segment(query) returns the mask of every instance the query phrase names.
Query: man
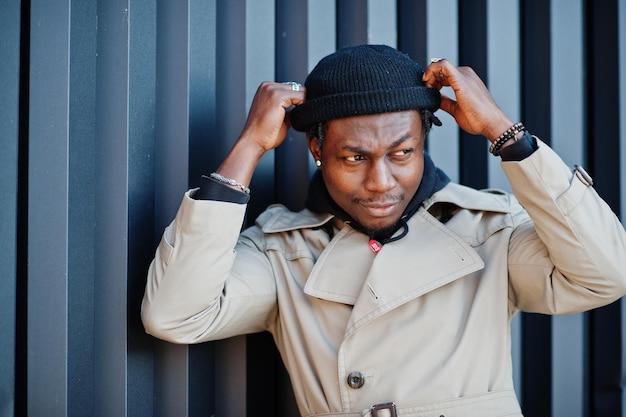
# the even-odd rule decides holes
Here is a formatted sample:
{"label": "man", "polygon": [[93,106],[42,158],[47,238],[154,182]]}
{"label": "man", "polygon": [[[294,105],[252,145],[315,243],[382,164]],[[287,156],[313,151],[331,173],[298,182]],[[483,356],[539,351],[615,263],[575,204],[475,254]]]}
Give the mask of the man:
{"label": "man", "polygon": [[[569,169],[550,148],[504,114],[471,68],[456,67],[446,60],[435,60],[424,70],[402,53],[387,46],[365,45],[340,49],[318,63],[301,89],[298,84],[263,83],[257,92],[241,136],[219,168],[196,190],[188,191],[172,224],[166,229],[149,272],[141,314],[148,333],[176,343],[195,343],[268,330],[273,336],[291,379],[302,416],[406,416],[487,417],[522,416],[513,388],[510,349],[510,319],[518,310],[551,314],[578,312],[607,304],[625,294],[626,235],[620,222],[592,188],[592,181],[582,168]],[[248,185],[261,155],[279,145],[290,126],[307,133],[309,147],[318,169],[311,182],[305,211],[294,213],[281,206],[270,206],[250,228],[239,234],[248,199]],[[424,152],[424,141],[439,108],[452,115],[462,130],[490,139],[492,153],[499,155],[515,196],[495,191],[478,191],[450,182]],[[456,99],[440,95],[441,86],[451,86]]]}

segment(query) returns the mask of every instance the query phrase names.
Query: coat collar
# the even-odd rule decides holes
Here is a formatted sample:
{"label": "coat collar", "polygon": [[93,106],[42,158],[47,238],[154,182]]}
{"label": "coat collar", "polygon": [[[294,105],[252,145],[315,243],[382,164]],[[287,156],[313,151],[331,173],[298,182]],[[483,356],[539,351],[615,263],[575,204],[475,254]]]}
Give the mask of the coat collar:
{"label": "coat collar", "polygon": [[[480,191],[454,183],[450,183],[423,202],[423,207],[427,209],[438,203],[450,203],[464,209],[502,213],[510,213],[510,199],[514,198],[500,190],[484,190]],[[318,213],[305,209],[299,212],[292,212],[287,210],[280,204],[271,205],[256,221],[265,233],[275,233],[306,228],[320,227],[334,217],[331,213]]]}
{"label": "coat collar", "polygon": [[344,228],[333,240],[316,263],[304,288],[304,293],[317,298],[353,305],[353,313],[346,329],[347,334],[376,317],[408,301],[484,267],[483,261],[472,247],[433,217],[426,210],[422,209],[408,221],[410,231],[403,239],[385,245],[381,251],[375,254],[369,248],[366,237],[348,227]]}
{"label": "coat collar", "polygon": [[[347,225],[336,234],[317,260],[305,284],[304,292],[313,297],[355,306],[346,330],[346,335],[378,316],[410,300],[483,268],[485,264],[472,246],[481,242],[487,235],[511,224],[510,216],[490,216],[485,227],[474,227],[477,222],[485,222],[483,216],[492,213],[505,214],[511,212],[511,196],[499,191],[482,192],[451,183],[425,201],[417,213],[408,220],[409,233],[402,239],[385,245],[376,255],[368,246],[368,237]],[[331,219],[333,215],[321,215],[305,210],[299,213],[293,213],[283,209],[261,222],[263,231],[270,233],[309,227],[319,227]],[[474,212],[478,213],[444,225],[428,212],[428,208],[442,202],[449,203],[465,209],[465,213]]]}

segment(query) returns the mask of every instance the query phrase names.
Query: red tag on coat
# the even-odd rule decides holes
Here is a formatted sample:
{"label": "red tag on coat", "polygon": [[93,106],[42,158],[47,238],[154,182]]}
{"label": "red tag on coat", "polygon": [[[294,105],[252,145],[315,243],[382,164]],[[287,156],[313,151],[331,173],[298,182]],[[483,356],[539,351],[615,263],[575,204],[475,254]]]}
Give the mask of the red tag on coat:
{"label": "red tag on coat", "polygon": [[369,240],[369,245],[373,252],[377,253],[378,252],[382,249],[382,245],[377,241],[373,239]]}

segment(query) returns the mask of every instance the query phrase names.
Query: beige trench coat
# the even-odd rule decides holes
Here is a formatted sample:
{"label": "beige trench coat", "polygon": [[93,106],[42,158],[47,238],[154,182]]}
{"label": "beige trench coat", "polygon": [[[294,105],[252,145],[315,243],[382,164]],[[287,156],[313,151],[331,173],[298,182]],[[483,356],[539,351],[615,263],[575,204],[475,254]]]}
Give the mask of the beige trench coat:
{"label": "beige trench coat", "polygon": [[[280,206],[272,206],[258,218],[256,225],[238,236],[246,206],[232,203],[192,200],[187,193],[174,221],[166,230],[150,269],[141,313],[147,333],[175,343],[197,343],[251,332],[270,331],[288,370],[302,416],[368,416],[371,405],[394,402],[400,416],[491,417],[522,416],[513,388],[510,348],[510,319],[519,310],[552,314],[577,312],[608,304],[626,293],[626,237],[623,226],[583,177],[573,173],[550,148],[539,141],[539,149],[524,161],[502,163],[517,198],[500,192],[477,191],[451,183],[431,197],[409,222],[409,232],[404,238],[388,244],[376,255],[369,249],[367,237],[335,219],[305,211],[293,213]],[[461,208],[445,225],[436,218],[444,202]],[[336,231],[332,241],[321,225],[330,221]]]}

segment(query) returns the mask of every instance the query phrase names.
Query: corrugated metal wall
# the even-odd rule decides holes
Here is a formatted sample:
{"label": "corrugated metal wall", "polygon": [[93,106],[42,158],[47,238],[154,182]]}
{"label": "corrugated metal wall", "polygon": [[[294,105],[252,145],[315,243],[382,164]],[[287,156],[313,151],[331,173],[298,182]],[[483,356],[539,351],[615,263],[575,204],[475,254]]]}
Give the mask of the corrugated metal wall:
{"label": "corrugated metal wall", "polygon": [[[626,209],[626,87],[626,3],[619,0],[177,0],[1,0],[0,17],[0,416],[296,416],[288,380],[268,335],[260,334],[196,346],[175,346],[144,335],[138,314],[147,267],[163,229],[174,215],[184,191],[216,166],[238,136],[257,85],[263,80],[301,80],[322,56],[341,46],[358,43],[384,43],[397,46],[425,65],[433,55],[474,67],[509,114],[552,145],[568,163],[583,163],[596,179],[597,189],[622,218]],[[626,361],[626,308],[620,302],[590,313],[559,317],[520,315],[513,321],[516,382],[527,417],[626,416],[624,389]],[[301,208],[311,165],[302,135],[294,132],[279,149],[265,157],[254,176],[249,221],[268,203],[279,201],[293,208]],[[460,134],[448,116],[441,115],[445,127],[433,130],[428,147],[434,159],[453,179],[472,186],[509,188],[495,159],[487,154],[485,140]]]}

